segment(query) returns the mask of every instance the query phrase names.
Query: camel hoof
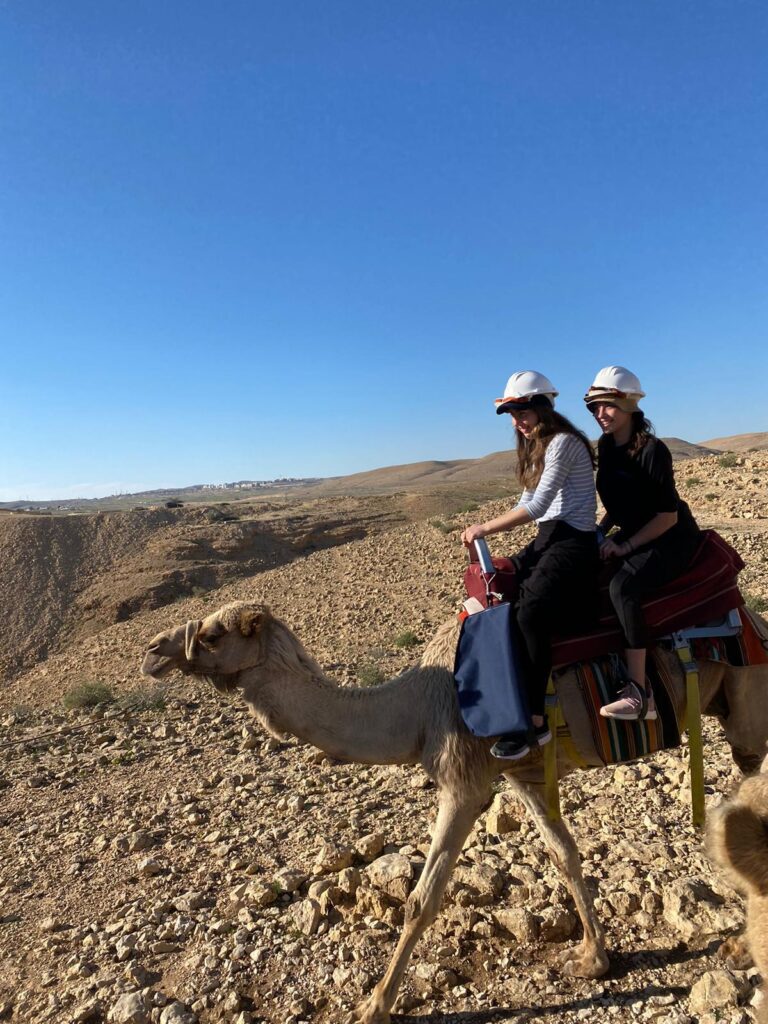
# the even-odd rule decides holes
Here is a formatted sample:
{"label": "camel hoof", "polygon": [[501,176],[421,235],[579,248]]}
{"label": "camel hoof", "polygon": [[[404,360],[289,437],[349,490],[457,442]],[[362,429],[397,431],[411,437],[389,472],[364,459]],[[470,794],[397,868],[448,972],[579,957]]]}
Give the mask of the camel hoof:
{"label": "camel hoof", "polygon": [[592,948],[585,950],[581,947],[574,949],[568,949],[560,957],[560,969],[562,974],[569,977],[575,977],[589,979],[595,979],[604,975],[609,970],[609,960],[604,950]]}

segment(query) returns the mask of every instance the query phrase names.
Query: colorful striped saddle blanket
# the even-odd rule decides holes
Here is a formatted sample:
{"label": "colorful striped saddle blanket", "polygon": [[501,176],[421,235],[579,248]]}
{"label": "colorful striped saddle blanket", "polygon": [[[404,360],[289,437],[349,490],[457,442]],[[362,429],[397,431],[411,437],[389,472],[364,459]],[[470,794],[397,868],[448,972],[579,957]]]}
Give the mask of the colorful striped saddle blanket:
{"label": "colorful striped saddle blanket", "polygon": [[[599,712],[600,707],[614,699],[621,682],[618,657],[610,655],[574,664],[562,671],[574,674],[589,723],[598,758],[604,765],[630,761],[659,750],[678,746],[684,724],[679,716],[681,707],[680,695],[681,681],[670,673],[670,660],[651,648],[647,664],[647,674],[653,688],[658,717],[654,721],[631,722],[603,718]],[[739,611],[742,622],[742,632],[734,636],[696,639],[692,645],[696,660],[721,660],[739,666],[768,663],[768,627],[764,621],[743,606]]]}
{"label": "colorful striped saddle blanket", "polygon": [[600,707],[613,701],[622,683],[618,659],[614,654],[593,660],[577,663],[569,669],[575,674],[587,714],[598,757],[604,765],[630,761],[662,749],[679,746],[681,737],[681,724],[678,720],[672,682],[659,668],[653,655],[647,659],[647,673],[653,687],[658,718],[650,721],[621,721],[600,716]]}

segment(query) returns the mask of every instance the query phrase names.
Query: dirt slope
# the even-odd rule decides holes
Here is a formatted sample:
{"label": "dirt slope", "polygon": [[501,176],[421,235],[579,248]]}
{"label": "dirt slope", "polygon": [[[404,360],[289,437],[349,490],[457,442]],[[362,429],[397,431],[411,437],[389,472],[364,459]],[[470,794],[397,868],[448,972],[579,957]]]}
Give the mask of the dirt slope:
{"label": "dirt slope", "polygon": [[205,593],[230,581],[291,561],[312,550],[350,541],[408,518],[394,502],[334,498],[304,502],[266,502],[225,506],[192,506],[183,509],[101,513],[71,516],[5,516],[0,518],[0,600],[6,612],[4,633],[0,640],[0,672],[7,678],[73,642],[148,609],[164,606],[184,596]]}

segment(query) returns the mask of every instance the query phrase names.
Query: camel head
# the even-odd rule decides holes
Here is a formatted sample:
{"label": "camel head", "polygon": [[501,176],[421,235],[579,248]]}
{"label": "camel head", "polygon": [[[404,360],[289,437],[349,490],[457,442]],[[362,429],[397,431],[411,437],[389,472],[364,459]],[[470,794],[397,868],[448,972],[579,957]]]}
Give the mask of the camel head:
{"label": "camel head", "polygon": [[228,692],[237,687],[239,673],[265,663],[270,635],[276,622],[266,605],[243,602],[235,602],[224,606],[202,620],[192,620],[155,636],[148,647],[141,668],[142,674],[160,679],[174,669],[205,679],[221,691]]}

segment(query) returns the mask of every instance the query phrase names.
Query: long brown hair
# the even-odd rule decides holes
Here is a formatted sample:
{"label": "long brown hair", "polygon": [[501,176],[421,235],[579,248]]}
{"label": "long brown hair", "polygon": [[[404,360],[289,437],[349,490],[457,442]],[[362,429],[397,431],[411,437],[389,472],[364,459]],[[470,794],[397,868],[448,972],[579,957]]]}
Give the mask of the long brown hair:
{"label": "long brown hair", "polygon": [[551,407],[542,405],[534,408],[540,420],[531,431],[531,435],[528,439],[515,427],[517,438],[518,474],[520,482],[525,489],[532,490],[537,486],[543,472],[546,449],[553,438],[560,433],[575,435],[584,445],[594,469],[595,458],[592,446],[586,435],[566,418]]}
{"label": "long brown hair", "polygon": [[[651,438],[655,437],[655,430],[652,423],[646,417],[643,411],[639,409],[632,413],[632,430],[627,451],[630,456],[637,456]],[[608,444],[616,445],[612,436],[603,434],[598,441],[598,452],[602,451]]]}

